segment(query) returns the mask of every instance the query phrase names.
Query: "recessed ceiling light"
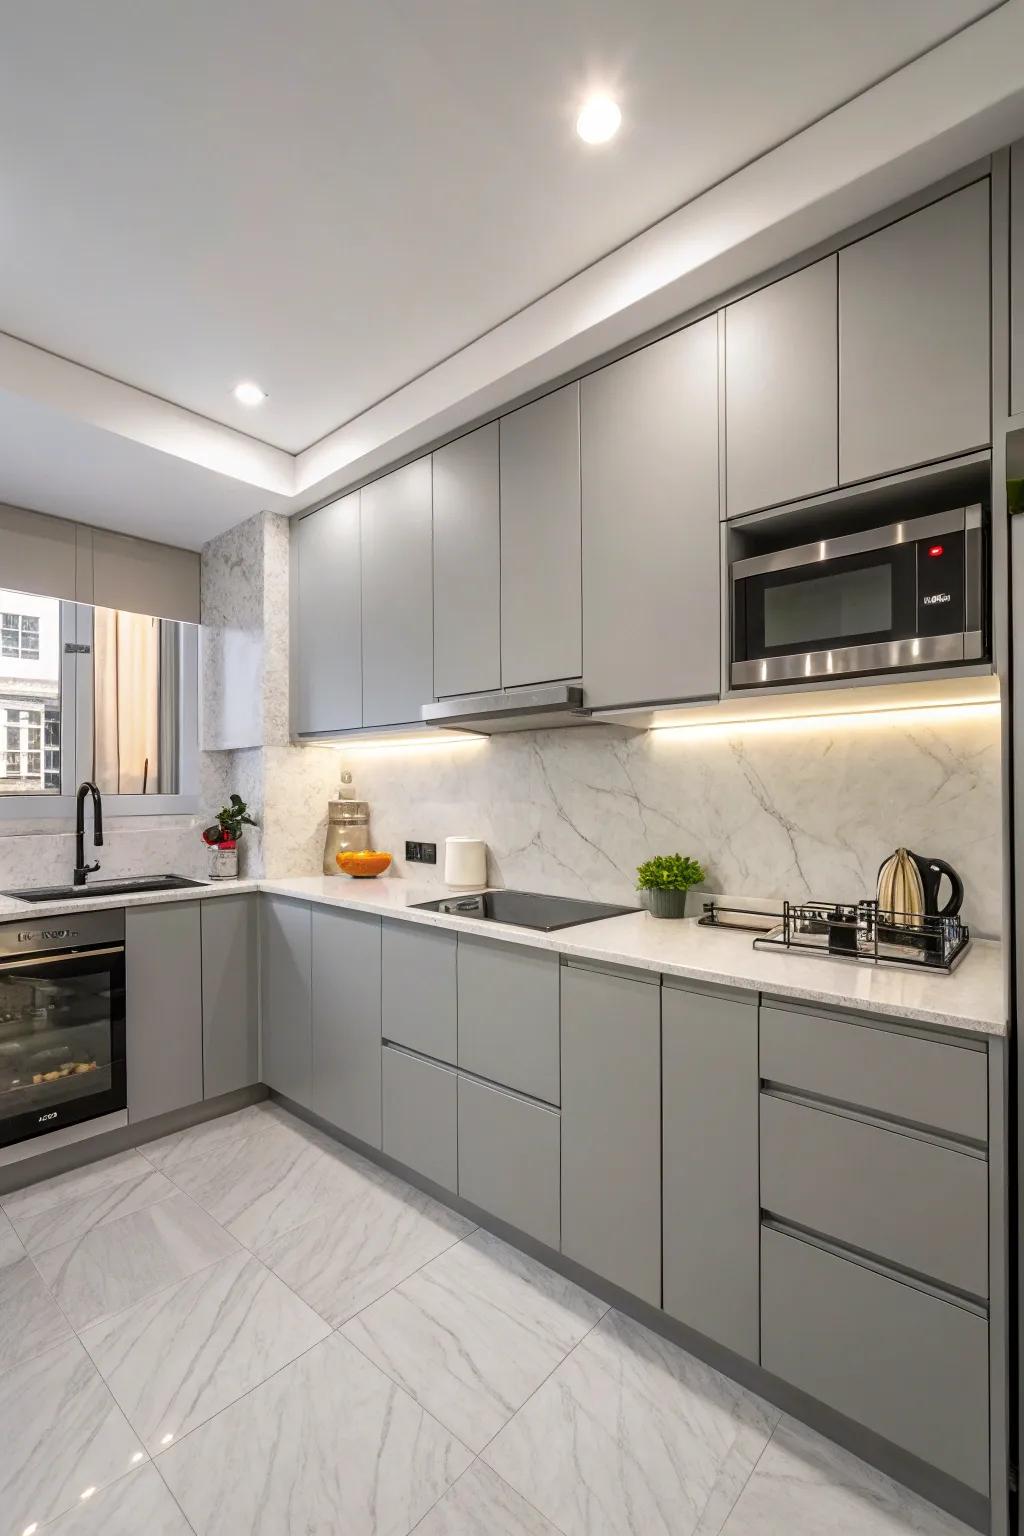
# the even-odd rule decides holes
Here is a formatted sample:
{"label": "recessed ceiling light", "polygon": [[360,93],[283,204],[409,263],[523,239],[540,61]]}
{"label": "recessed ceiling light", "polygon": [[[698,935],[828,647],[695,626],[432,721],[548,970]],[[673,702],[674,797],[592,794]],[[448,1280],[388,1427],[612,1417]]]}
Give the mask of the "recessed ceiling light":
{"label": "recessed ceiling light", "polygon": [[267,397],[266,393],[257,383],[250,381],[244,381],[237,384],[232,392],[238,402],[250,407],[261,405]]}
{"label": "recessed ceiling light", "polygon": [[607,142],[616,135],[621,123],[621,111],[617,103],[608,96],[598,95],[587,100],[582,107],[576,119],[576,131],[580,138],[588,143],[598,144]]}

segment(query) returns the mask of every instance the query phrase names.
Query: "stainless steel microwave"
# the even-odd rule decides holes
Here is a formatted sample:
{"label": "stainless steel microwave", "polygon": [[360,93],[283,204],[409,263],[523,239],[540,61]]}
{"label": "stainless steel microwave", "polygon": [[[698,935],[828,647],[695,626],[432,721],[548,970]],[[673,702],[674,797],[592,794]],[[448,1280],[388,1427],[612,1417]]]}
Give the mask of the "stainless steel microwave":
{"label": "stainless steel microwave", "polygon": [[732,622],[731,687],[744,688],[855,674],[874,674],[981,659],[986,653],[986,573],[982,508],[974,505],[739,560],[731,565]]}

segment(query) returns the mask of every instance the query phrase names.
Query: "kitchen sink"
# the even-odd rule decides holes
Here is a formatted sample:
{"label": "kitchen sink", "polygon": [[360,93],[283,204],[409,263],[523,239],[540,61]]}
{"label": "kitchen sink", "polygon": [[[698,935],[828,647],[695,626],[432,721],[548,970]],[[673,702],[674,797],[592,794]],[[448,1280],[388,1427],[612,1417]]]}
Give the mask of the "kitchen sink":
{"label": "kitchen sink", "polygon": [[78,886],[73,885],[49,887],[40,887],[2,892],[7,897],[31,903],[84,899],[92,897],[154,893],[199,887],[203,882],[171,874],[120,880],[96,881]]}

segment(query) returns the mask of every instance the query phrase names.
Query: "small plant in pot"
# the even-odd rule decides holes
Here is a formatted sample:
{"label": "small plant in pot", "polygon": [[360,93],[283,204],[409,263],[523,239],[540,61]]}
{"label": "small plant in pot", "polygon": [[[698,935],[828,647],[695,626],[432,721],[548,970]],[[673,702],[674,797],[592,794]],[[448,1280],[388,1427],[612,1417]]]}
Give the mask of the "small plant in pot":
{"label": "small plant in pot", "polygon": [[637,867],[637,888],[641,893],[642,902],[654,916],[664,918],[685,918],[687,890],[702,883],[706,877],[705,871],[699,862],[691,857],[677,853],[654,856]]}
{"label": "small plant in pot", "polygon": [[236,878],[238,874],[238,844],[246,825],[255,827],[258,823],[248,813],[248,806],[238,794],[232,793],[228,805],[219,810],[216,823],[203,831],[203,839],[213,851],[211,861],[211,878]]}

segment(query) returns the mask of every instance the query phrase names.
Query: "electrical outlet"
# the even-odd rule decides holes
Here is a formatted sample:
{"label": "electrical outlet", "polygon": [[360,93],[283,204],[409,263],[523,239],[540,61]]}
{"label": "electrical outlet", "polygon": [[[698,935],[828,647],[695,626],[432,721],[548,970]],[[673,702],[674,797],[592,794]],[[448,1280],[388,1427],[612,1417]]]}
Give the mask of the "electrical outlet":
{"label": "electrical outlet", "polygon": [[436,864],[436,844],[432,842],[422,842],[406,841],[405,848],[405,857],[407,862],[415,862],[427,864]]}

